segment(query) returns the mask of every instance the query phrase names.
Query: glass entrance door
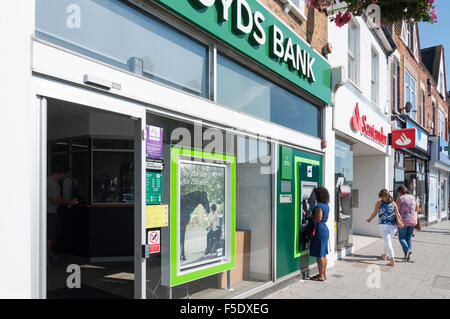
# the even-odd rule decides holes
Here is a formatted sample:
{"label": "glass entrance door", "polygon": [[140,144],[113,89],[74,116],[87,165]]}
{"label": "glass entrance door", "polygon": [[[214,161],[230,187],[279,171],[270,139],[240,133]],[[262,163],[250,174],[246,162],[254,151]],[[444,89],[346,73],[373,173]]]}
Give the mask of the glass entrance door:
{"label": "glass entrance door", "polygon": [[[109,107],[96,108],[95,93],[76,90],[67,101],[50,97],[40,98],[40,188],[40,212],[36,239],[39,244],[39,289],[41,298],[74,299],[99,299],[142,298],[145,275],[142,265],[141,244],[145,235],[142,229],[142,162],[142,146],[141,130],[145,111],[122,101],[110,102]],[[91,99],[84,100],[83,95],[91,95]]]}

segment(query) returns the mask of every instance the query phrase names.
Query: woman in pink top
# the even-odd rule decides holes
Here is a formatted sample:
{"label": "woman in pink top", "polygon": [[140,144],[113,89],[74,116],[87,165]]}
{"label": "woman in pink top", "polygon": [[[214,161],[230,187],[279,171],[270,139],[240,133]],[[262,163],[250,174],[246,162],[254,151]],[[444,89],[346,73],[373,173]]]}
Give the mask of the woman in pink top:
{"label": "woman in pink top", "polygon": [[397,188],[397,190],[400,196],[396,198],[396,201],[399,211],[404,227],[398,230],[399,237],[400,243],[404,252],[406,261],[410,261],[410,256],[412,252],[412,248],[411,243],[414,230],[417,224],[418,213],[418,207],[417,202],[414,196],[410,194],[409,190],[403,185]]}

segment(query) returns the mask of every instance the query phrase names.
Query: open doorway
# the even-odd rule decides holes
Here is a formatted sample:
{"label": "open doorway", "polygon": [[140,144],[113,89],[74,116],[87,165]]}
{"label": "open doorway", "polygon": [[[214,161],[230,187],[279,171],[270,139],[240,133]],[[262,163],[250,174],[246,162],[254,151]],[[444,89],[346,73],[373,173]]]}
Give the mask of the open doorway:
{"label": "open doorway", "polygon": [[48,99],[47,104],[47,210],[46,214],[47,258],[47,277],[46,275],[47,298],[133,298],[135,281],[134,264],[134,251],[135,169],[135,136],[137,121],[125,116],[57,100]]}

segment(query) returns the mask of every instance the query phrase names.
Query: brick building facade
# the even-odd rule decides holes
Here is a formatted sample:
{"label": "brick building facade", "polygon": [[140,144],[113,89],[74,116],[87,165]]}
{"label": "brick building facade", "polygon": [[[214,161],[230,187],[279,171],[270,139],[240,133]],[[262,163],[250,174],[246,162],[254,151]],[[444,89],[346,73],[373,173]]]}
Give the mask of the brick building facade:
{"label": "brick building facade", "polygon": [[[421,49],[418,29],[418,25],[410,25],[404,23],[393,25],[393,37],[397,47],[397,60],[392,65],[391,97],[392,113],[397,114],[407,113],[403,109],[407,100],[405,89],[406,72],[408,72],[416,82],[415,91],[415,99],[412,110],[408,115],[430,133],[430,135],[439,135],[439,109],[444,115],[445,119],[445,123],[448,123],[448,103],[445,98],[446,87],[444,82],[444,87],[443,94],[440,93],[438,87],[439,75],[432,74],[425,64],[423,54],[427,54],[431,51],[432,56],[431,68],[436,68],[433,64],[436,59],[434,55],[438,55],[443,54],[443,48],[439,47],[439,53],[433,48]],[[448,140],[448,129],[445,129],[443,138]]]}
{"label": "brick building facade", "polygon": [[448,174],[450,170],[450,162],[445,149],[448,145],[448,119],[449,107],[446,95],[444,50],[442,46],[421,49],[420,44],[418,25],[403,22],[392,25],[391,30],[397,49],[394,55],[391,66],[391,95],[392,129],[416,128],[416,147],[411,149],[396,149],[393,153],[393,181],[394,190],[404,183],[417,198],[421,217],[429,223],[437,221],[447,217],[449,192],[448,183]]}

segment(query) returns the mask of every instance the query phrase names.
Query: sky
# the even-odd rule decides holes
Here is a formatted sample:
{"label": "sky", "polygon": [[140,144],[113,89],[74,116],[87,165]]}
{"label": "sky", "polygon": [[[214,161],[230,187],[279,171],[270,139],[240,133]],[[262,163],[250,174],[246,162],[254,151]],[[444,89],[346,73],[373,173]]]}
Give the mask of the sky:
{"label": "sky", "polygon": [[437,22],[433,24],[429,23],[419,23],[420,43],[421,49],[434,46],[441,44],[444,46],[446,68],[447,86],[447,91],[450,90],[450,0],[436,0],[436,9],[438,18]]}

